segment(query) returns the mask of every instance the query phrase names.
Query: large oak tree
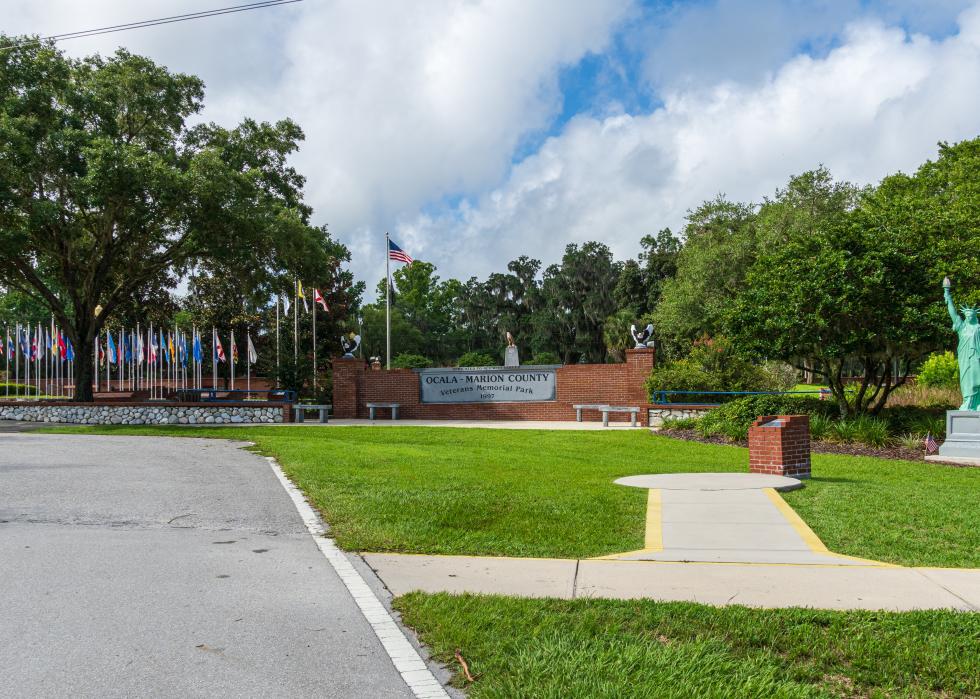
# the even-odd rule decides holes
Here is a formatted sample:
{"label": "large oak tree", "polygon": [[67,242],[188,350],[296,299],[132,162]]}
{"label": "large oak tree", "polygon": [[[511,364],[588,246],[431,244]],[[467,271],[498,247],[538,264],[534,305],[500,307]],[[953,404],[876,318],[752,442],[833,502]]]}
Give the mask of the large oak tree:
{"label": "large oak tree", "polygon": [[287,162],[304,134],[288,119],[274,124],[246,120],[231,130],[211,123],[189,123],[203,107],[204,84],[196,77],[171,72],[148,59],[121,50],[111,57],[70,58],[50,44],[0,36],[0,284],[45,303],[76,347],[76,400],[92,400],[92,346],[104,323],[139,300],[163,278],[179,279],[201,264],[225,271],[244,286],[274,283],[294,274],[311,279],[330,264],[329,242],[323,231],[309,225],[310,208],[302,202],[303,179]]}

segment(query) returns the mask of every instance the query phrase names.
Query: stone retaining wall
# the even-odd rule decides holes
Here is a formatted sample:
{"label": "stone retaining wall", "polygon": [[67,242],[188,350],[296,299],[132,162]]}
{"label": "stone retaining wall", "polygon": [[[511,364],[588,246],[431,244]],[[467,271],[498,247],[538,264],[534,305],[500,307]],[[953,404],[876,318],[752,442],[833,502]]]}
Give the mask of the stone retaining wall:
{"label": "stone retaining wall", "polygon": [[651,407],[648,411],[648,425],[653,428],[658,428],[663,426],[664,421],[669,419],[673,420],[691,418],[700,418],[714,407],[696,406],[673,405],[668,407],[664,406]]}
{"label": "stone retaining wall", "polygon": [[106,425],[113,424],[135,425],[150,424],[211,424],[280,423],[289,417],[289,407],[281,404],[267,404],[260,406],[236,404],[206,405],[195,403],[167,404],[96,404],[48,403],[24,401],[0,403],[0,420],[39,422]]}

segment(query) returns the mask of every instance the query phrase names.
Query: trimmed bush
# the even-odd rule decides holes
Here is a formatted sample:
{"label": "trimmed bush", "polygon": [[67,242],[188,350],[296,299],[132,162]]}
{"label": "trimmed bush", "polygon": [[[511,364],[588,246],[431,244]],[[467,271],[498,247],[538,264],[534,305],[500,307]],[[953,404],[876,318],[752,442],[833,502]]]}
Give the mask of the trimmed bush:
{"label": "trimmed bush", "polygon": [[959,385],[959,373],[957,360],[953,352],[933,353],[925,360],[918,374],[918,383],[927,387],[957,389]]}
{"label": "trimmed bush", "polygon": [[426,368],[433,366],[433,362],[424,356],[413,354],[399,354],[393,358],[391,364],[392,368],[401,369]]}
{"label": "trimmed bush", "polygon": [[[733,350],[728,342],[723,339],[715,340],[705,339],[697,342],[689,355],[683,359],[667,362],[655,369],[645,383],[651,397],[657,391],[764,391],[779,390],[780,382],[776,375],[753,363]],[[667,397],[668,402],[697,402],[716,403],[731,400],[736,397],[693,393]]]}
{"label": "trimmed bush", "polygon": [[809,397],[770,395],[740,397],[708,412],[700,419],[698,429],[705,435],[723,434],[740,440],[745,438],[753,421],[762,415],[798,414],[819,415],[829,419],[836,415],[837,408],[833,403]]}
{"label": "trimmed bush", "polygon": [[500,361],[488,353],[472,351],[466,353],[459,358],[457,362],[457,367],[473,367],[500,366]]}
{"label": "trimmed bush", "polygon": [[0,382],[0,398],[5,397],[8,392],[8,387],[10,396],[17,395],[36,395],[38,390],[36,385],[28,385],[12,382],[8,382],[4,383]]}
{"label": "trimmed bush", "polygon": [[560,365],[563,363],[558,354],[548,351],[540,352],[535,354],[530,361],[530,364],[535,365]]}

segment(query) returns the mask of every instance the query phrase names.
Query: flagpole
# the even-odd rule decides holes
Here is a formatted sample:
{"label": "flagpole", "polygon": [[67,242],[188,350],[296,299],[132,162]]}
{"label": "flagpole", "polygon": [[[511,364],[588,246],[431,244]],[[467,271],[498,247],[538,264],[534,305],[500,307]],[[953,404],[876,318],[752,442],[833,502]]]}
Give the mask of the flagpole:
{"label": "flagpole", "polygon": [[279,294],[277,294],[276,303],[276,375],[275,380],[277,389],[279,386],[280,364],[280,311],[281,299]]}
{"label": "flagpole", "polygon": [[6,360],[5,375],[5,398],[9,398],[9,389],[10,385],[9,374],[9,349],[10,345],[9,340],[9,326],[5,326],[5,330],[4,351]]}
{"label": "flagpole", "polygon": [[213,368],[212,385],[213,389],[217,389],[217,335],[215,327],[213,325],[212,332],[213,330],[212,344]]}
{"label": "flagpole", "polygon": [[390,312],[391,292],[390,261],[390,240],[388,232],[386,231],[385,238],[386,280],[386,369],[391,369],[391,316]]}
{"label": "flagpole", "polygon": [[230,355],[230,368],[231,390],[235,390],[235,375],[234,371],[235,367],[235,362],[236,346],[234,340],[233,329],[230,332],[230,345],[229,349]]}
{"label": "flagpole", "polygon": [[298,282],[298,277],[294,281],[294,359],[294,372],[298,363]]}
{"label": "flagpole", "polygon": [[316,300],[317,290],[314,288],[314,298],[312,319],[313,329],[313,381],[314,395],[316,395],[317,387],[317,370],[316,323],[316,310],[317,304]]}
{"label": "flagpole", "polygon": [[250,394],[250,366],[251,362],[250,351],[251,346],[250,331],[247,329],[246,361],[247,380],[246,395],[246,399],[248,399]]}
{"label": "flagpole", "polygon": [[[20,333],[20,323],[15,323],[15,350],[14,354],[15,362],[15,398],[19,397],[20,374],[19,371],[19,357],[21,352],[20,341],[21,340]],[[9,341],[7,346],[9,352]]]}

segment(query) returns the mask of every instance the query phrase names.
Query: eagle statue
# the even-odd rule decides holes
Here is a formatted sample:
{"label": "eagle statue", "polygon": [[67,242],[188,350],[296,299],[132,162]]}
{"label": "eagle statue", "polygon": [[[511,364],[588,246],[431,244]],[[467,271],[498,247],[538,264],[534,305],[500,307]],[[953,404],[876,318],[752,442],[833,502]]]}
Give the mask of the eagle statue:
{"label": "eagle statue", "polygon": [[631,335],[636,344],[634,349],[642,349],[652,347],[654,343],[652,337],[654,328],[652,324],[648,324],[644,329],[638,330],[635,324],[632,324],[630,328]]}
{"label": "eagle statue", "polygon": [[353,358],[356,351],[361,343],[361,336],[352,332],[345,336],[343,334],[340,339],[345,358]]}

